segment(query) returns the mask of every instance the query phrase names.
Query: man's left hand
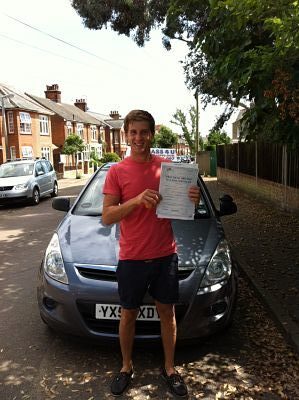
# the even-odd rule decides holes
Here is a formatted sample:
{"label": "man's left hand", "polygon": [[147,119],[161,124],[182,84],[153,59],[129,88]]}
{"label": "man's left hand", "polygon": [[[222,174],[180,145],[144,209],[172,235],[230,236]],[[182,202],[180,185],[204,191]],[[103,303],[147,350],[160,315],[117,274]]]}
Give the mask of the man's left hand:
{"label": "man's left hand", "polygon": [[189,189],[188,194],[191,201],[196,205],[198,205],[200,201],[200,190],[198,186],[191,186]]}

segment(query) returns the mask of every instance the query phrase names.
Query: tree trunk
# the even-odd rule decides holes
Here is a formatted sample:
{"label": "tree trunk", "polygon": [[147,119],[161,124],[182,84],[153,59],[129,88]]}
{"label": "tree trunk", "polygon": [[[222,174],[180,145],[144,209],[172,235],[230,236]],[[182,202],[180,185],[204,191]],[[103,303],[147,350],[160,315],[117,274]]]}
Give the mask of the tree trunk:
{"label": "tree trunk", "polygon": [[77,155],[77,151],[75,154],[75,160],[76,174],[76,179],[80,178],[79,177],[78,172],[78,164]]}

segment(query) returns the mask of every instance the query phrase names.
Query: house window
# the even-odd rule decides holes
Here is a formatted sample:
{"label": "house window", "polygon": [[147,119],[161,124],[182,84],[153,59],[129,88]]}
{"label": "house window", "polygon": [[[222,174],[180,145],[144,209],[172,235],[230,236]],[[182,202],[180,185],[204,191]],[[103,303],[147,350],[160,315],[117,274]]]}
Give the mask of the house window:
{"label": "house window", "polygon": [[42,147],[41,150],[41,157],[46,159],[49,160],[50,160],[50,148],[48,147]]}
{"label": "house window", "polygon": [[97,141],[97,127],[95,125],[91,125],[90,127],[91,135],[91,140],[93,141]]}
{"label": "house window", "polygon": [[77,133],[83,140],[83,133],[84,127],[83,123],[77,123]]}
{"label": "house window", "polygon": [[86,147],[82,153],[84,162],[85,161],[91,160],[90,159],[90,153],[88,149]]}
{"label": "house window", "polygon": [[32,158],[33,156],[33,150],[31,146],[22,146],[22,157],[25,158]]}
{"label": "house window", "polygon": [[21,112],[19,113],[20,119],[20,132],[22,133],[31,134],[31,117],[29,113],[25,112]]}
{"label": "house window", "polygon": [[11,146],[10,149],[10,158],[13,160],[17,159],[16,158],[16,150],[15,146]]}
{"label": "house window", "polygon": [[103,143],[105,140],[105,129],[102,127],[100,127],[100,143]]}
{"label": "house window", "polygon": [[39,115],[40,131],[40,135],[49,135],[49,120],[48,116],[43,115]]}
{"label": "house window", "polygon": [[66,123],[67,135],[68,136],[72,134],[73,132],[73,126],[71,121],[67,121]]}
{"label": "house window", "polygon": [[8,132],[9,134],[13,134],[14,132],[14,126],[13,113],[14,112],[10,111],[7,113],[8,123]]}

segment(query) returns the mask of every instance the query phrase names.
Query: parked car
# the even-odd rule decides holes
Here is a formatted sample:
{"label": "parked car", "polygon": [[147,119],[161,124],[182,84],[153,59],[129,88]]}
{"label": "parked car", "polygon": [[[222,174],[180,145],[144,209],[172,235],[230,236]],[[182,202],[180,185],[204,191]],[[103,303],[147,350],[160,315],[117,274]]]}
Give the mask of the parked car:
{"label": "parked car", "polygon": [[[118,326],[120,311],[116,277],[116,270],[119,246],[119,224],[105,226],[101,220],[103,197],[102,190],[106,175],[111,165],[107,164],[99,168],[88,182],[72,205],[69,198],[59,197],[53,200],[53,208],[67,213],[53,235],[47,248],[39,270],[37,293],[41,319],[52,328],[72,334],[91,338],[114,339],[118,338]],[[171,220],[178,247],[180,299],[175,308],[178,331],[178,340],[196,339],[216,332],[226,327],[231,322],[235,305],[237,288],[236,269],[219,217],[236,212],[236,206],[231,197],[226,194],[220,202],[220,211],[216,210],[204,182],[199,175],[198,184],[201,190],[201,202],[195,210],[194,221]],[[154,340],[160,338],[160,328],[159,319],[152,298],[147,294],[141,307],[136,325],[136,340]]]}
{"label": "parked car", "polygon": [[55,197],[58,195],[58,186],[56,173],[52,165],[48,160],[42,159],[35,160],[31,159],[26,160],[19,160],[9,161],[1,165],[0,166],[0,205],[15,203],[13,202],[29,201],[34,205],[38,204],[41,197],[48,195]]}

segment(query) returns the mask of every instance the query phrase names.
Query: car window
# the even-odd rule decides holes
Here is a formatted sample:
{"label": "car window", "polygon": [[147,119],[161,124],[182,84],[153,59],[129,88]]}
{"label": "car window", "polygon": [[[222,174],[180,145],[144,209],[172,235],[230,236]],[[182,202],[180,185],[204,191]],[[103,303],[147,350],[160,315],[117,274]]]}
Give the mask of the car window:
{"label": "car window", "polygon": [[45,172],[45,171],[42,166],[41,162],[37,162],[35,167],[36,171],[36,175],[38,175],[39,172]]}
{"label": "car window", "polygon": [[73,209],[73,214],[77,215],[94,216],[98,216],[102,214],[103,204],[103,200],[104,196],[102,192],[106,176],[108,169],[103,169],[99,171],[99,172],[89,184],[77,203],[74,210]]}
{"label": "car window", "polygon": [[46,164],[48,168],[48,171],[51,171],[49,172],[53,171],[53,167],[51,163],[49,161],[45,161]]}
{"label": "car window", "polygon": [[48,164],[44,161],[41,161],[42,166],[46,174],[47,173],[49,172]]}
{"label": "car window", "polygon": [[195,219],[203,217],[207,217],[210,215],[209,210],[206,203],[203,193],[202,191],[201,193],[201,197],[199,205],[195,208]]}
{"label": "car window", "polygon": [[0,178],[18,177],[23,176],[28,176],[32,175],[33,171],[33,163],[22,163],[18,164],[14,163],[8,163],[6,164],[2,164],[0,167]]}
{"label": "car window", "polygon": [[[108,168],[107,168],[101,170],[90,183],[82,195],[79,199],[72,213],[76,215],[95,216],[102,215],[103,201],[104,196],[102,192]],[[195,218],[200,218],[209,217],[210,215],[209,209],[206,202],[203,190],[201,190],[202,195],[201,196],[200,204],[196,207],[195,212]]]}

